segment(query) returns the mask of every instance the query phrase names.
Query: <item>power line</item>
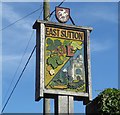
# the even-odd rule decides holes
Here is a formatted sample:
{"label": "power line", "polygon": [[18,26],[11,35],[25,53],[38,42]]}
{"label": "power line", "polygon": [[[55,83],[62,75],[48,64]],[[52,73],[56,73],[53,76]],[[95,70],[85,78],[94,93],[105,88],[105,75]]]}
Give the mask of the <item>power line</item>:
{"label": "power line", "polygon": [[73,25],[75,25],[75,24],[71,16],[70,15],[70,19]]}
{"label": "power line", "polygon": [[36,46],[37,45],[35,45],[26,63],[17,81],[15,85],[8,98],[4,106],[3,105],[2,114],[6,106],[12,95],[15,89],[21,78],[30,60],[35,50]]}
{"label": "power line", "polygon": [[[7,96],[11,87],[16,76],[22,62],[27,50],[31,40],[34,33],[34,30],[33,30],[30,37],[26,47],[22,56],[19,64],[14,74],[10,84],[7,91],[6,90],[5,97],[3,99],[3,103],[4,103]],[[39,19],[41,15],[43,10],[42,9],[38,18]]]}
{"label": "power line", "polygon": [[[25,18],[33,14],[41,9],[42,8],[39,8],[37,9],[25,16],[19,19],[8,25],[0,30],[1,31],[2,31],[11,26],[15,24]],[[48,17],[52,17],[51,16],[55,11],[55,10],[51,12],[45,19],[47,19]],[[65,0],[63,0],[58,6],[58,7],[62,5],[63,4]]]}
{"label": "power line", "polygon": [[[73,25],[75,25],[75,23],[70,15],[70,19]],[[80,36],[82,37],[81,33]]]}
{"label": "power line", "polygon": [[23,17],[19,19],[8,25],[0,30],[1,31],[2,31],[13,25],[27,17],[33,14],[41,9],[42,8],[39,8],[37,9]]}
{"label": "power line", "polygon": [[[36,46],[37,45],[35,45],[26,63],[17,81],[14,87],[13,88],[13,89],[10,94],[4,106],[3,105],[2,114],[9,101],[14,91],[17,86],[17,85],[19,82],[28,64],[35,50]],[[29,15],[32,15],[30,14],[27,15],[20,19],[11,24],[6,27],[2,29],[3,30],[9,27],[10,26],[11,26],[21,20],[25,18]],[[55,10],[51,12],[45,19],[49,17],[51,17],[51,16],[55,11]],[[57,6],[61,6],[65,0],[64,0]],[[40,8],[35,11],[34,12],[34,13],[39,10],[40,10]],[[32,13],[33,15],[33,12]],[[41,13],[42,13],[42,12],[41,11]],[[0,30],[0,31],[1,31],[2,30]]]}
{"label": "power line", "polygon": [[5,96],[3,100],[3,104],[4,103],[10,89],[15,78],[18,71],[23,60],[23,58],[25,55],[28,48],[30,42],[34,33],[34,29],[32,32],[29,40],[26,47],[22,56],[19,64],[15,72],[11,82],[7,91],[6,92]]}
{"label": "power line", "polygon": [[[43,7],[38,18],[38,20],[41,16],[43,11]],[[41,7],[41,6],[40,5],[40,7]]]}

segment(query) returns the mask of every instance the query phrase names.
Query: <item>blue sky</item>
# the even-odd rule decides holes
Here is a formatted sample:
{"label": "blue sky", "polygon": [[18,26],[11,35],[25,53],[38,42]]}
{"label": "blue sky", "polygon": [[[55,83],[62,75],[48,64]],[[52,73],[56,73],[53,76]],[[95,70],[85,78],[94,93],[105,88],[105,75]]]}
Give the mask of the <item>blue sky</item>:
{"label": "blue sky", "polygon": [[[92,31],[90,36],[91,42],[91,62],[92,84],[92,95],[94,99],[100,92],[106,88],[118,88],[118,2],[107,2],[105,3],[99,2],[93,3],[95,2],[79,2],[77,3],[73,2],[65,3],[61,7],[67,7],[71,9],[71,15],[76,25],[81,26],[88,26],[93,27],[93,31]],[[12,26],[2,31],[2,56],[0,55],[2,58],[2,94],[4,99],[6,92],[7,91],[11,81],[17,68],[29,39],[33,30],[32,27],[35,21],[39,16],[42,9],[41,10],[28,17],[24,19]],[[34,102],[35,86],[35,52],[25,72],[8,104],[4,112],[24,112],[35,113],[42,112],[42,100],[38,102]],[[42,8],[42,3],[29,2],[23,3],[21,2],[17,3],[11,2],[12,3],[3,2],[2,5],[2,28],[17,20],[34,10],[40,7]],[[29,55],[35,44],[35,29],[34,34],[30,42],[27,52],[23,59],[22,63],[16,76],[14,82],[15,83],[18,78],[25,63]],[[74,107],[74,112],[85,112],[85,107],[82,102],[75,102]],[[60,3],[50,3],[51,7],[51,11],[53,11],[55,7]],[[51,111],[53,111],[53,99],[51,102]],[[56,21],[55,16],[52,16],[51,19],[52,21]],[[39,19],[43,20],[42,19],[42,14]],[[69,20],[68,24],[72,24]],[[12,85],[11,91],[14,85]]]}

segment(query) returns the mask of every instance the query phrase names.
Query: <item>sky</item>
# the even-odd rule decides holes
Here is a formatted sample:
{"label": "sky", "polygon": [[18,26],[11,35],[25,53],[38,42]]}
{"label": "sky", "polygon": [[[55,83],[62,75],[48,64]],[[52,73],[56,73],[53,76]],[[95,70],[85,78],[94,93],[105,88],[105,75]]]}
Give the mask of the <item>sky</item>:
{"label": "sky", "polygon": [[[91,45],[90,43],[91,53],[91,60],[92,94],[93,99],[102,91],[107,88],[118,88],[118,3],[116,2],[66,2],[62,4],[62,7],[66,7],[70,8],[71,12],[71,16],[77,26],[84,26],[93,27],[93,30],[90,35]],[[2,31],[2,54],[0,54],[0,59],[2,59],[2,100],[3,106],[11,91],[23,68],[34,46],[35,46],[36,40],[35,30],[32,29],[32,26],[37,18],[41,20],[43,19],[42,13],[41,15],[42,9],[42,2],[2,2],[2,15],[0,12],[0,17],[2,17],[2,28],[21,18],[40,7],[41,9],[37,12],[22,20]],[[18,85],[6,107],[4,112],[11,113],[41,113],[43,110],[42,103],[43,105],[43,100],[38,101],[40,102],[35,102],[35,52],[22,77]],[[82,102],[74,101],[74,113],[85,113],[85,107]],[[16,75],[12,85],[6,98],[5,97],[16,70],[18,66],[21,61],[21,58],[27,45],[29,40],[30,40],[28,48]],[[50,3],[51,11],[52,11],[56,8],[54,7],[60,3],[54,2],[55,3]],[[55,18],[55,13],[51,17],[51,21],[56,22],[58,21]],[[54,110],[53,105],[53,100],[51,100],[51,113]],[[69,20],[66,24],[72,24]],[[32,32],[34,32],[32,38],[30,39]]]}

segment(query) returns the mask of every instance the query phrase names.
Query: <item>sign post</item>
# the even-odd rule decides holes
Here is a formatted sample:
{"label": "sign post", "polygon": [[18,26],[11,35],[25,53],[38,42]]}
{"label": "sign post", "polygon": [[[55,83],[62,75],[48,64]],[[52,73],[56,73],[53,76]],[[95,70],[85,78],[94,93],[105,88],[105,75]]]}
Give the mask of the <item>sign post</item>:
{"label": "sign post", "polygon": [[55,99],[55,105],[56,107],[55,112],[58,113],[73,113],[73,104],[74,100],[83,101],[84,104],[86,104],[92,99],[91,96],[92,96],[91,91],[91,81],[90,60],[90,48],[89,44],[90,38],[90,33],[93,29],[90,27],[86,27],[69,25],[49,22],[37,20],[33,26],[34,29],[36,29],[36,46],[37,44],[36,51],[36,98],[35,96],[36,101],[38,101],[42,98],[51,98]]}
{"label": "sign post", "polygon": [[67,96],[63,95],[65,96],[61,95],[58,95],[56,99],[55,97],[55,113],[56,115],[62,113],[68,113],[72,114],[74,111],[74,101],[73,96]]}

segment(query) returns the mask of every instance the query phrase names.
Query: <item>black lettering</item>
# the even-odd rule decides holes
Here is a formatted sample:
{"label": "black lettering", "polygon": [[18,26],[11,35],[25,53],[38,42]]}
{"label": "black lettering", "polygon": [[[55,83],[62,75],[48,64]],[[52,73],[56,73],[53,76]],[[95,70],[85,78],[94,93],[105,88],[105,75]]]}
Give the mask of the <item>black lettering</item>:
{"label": "black lettering", "polygon": [[71,32],[72,36],[71,34],[73,40],[74,38],[74,32]]}
{"label": "black lettering", "polygon": [[76,31],[75,35],[75,39],[78,39],[78,33]]}
{"label": "black lettering", "polygon": [[46,35],[47,35],[51,34],[49,32],[49,28],[46,28]]}
{"label": "black lettering", "polygon": [[61,31],[61,37],[65,37],[66,39],[66,31]]}
{"label": "black lettering", "polygon": [[57,37],[61,36],[59,34],[59,32],[60,30],[58,28],[57,33]]}
{"label": "black lettering", "polygon": [[52,34],[54,36],[56,36],[57,32],[56,34],[56,29],[53,29]]}
{"label": "black lettering", "polygon": [[81,40],[81,34],[79,32],[78,35],[79,40]]}
{"label": "black lettering", "polygon": [[78,39],[82,41],[83,41],[83,39],[81,33],[79,31],[78,35]]}
{"label": "black lettering", "polygon": [[69,30],[67,33],[67,38],[71,39],[71,32]]}
{"label": "black lettering", "polygon": [[52,34],[52,29],[51,27],[49,31],[51,37]]}

